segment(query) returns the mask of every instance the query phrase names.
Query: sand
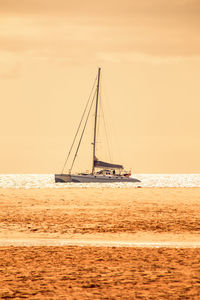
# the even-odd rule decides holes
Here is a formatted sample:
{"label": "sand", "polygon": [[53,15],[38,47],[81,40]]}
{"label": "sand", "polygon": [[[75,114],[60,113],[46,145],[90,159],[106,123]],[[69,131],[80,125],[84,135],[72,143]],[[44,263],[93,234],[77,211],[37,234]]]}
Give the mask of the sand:
{"label": "sand", "polygon": [[160,249],[133,248],[79,247],[11,247],[11,248],[0,248],[0,266],[1,286],[0,293],[1,299],[15,298],[40,299],[44,298],[49,299],[157,299],[199,299],[200,289],[200,270],[199,266],[200,254],[199,249],[168,249],[164,248]]}
{"label": "sand", "polygon": [[67,188],[63,189],[0,189],[0,282],[4,283],[0,287],[0,298],[29,299],[158,299],[199,299],[200,289],[200,224],[200,188],[194,188],[98,188]]}

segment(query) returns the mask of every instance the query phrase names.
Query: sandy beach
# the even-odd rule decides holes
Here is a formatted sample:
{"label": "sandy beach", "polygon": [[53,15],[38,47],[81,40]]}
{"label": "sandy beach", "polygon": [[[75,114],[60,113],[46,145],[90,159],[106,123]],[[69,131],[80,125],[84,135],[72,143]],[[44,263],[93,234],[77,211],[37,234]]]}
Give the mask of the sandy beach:
{"label": "sandy beach", "polygon": [[0,298],[5,299],[11,298],[44,299],[112,299],[198,299],[200,292],[200,234],[200,188],[67,188],[63,189],[0,189],[0,279],[3,283],[0,288]]}

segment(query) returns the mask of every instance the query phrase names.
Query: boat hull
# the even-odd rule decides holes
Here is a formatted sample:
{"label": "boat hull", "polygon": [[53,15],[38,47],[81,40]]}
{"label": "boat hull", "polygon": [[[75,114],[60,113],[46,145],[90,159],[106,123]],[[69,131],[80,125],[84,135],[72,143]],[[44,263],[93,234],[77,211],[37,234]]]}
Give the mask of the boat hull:
{"label": "boat hull", "polygon": [[135,178],[122,176],[115,176],[109,175],[111,176],[103,175],[82,174],[78,175],[60,174],[55,174],[55,182],[67,183],[72,182],[81,183],[85,183],[96,182],[103,183],[122,182],[139,182],[141,181]]}

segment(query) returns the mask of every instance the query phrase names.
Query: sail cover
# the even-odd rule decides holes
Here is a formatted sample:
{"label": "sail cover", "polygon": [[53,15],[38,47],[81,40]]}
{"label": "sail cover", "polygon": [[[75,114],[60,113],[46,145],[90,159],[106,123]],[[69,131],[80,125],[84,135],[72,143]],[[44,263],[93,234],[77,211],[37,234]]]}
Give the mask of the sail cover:
{"label": "sail cover", "polygon": [[101,168],[101,167],[105,168],[118,169],[123,169],[123,166],[118,164],[113,164],[101,161],[97,159],[95,159],[94,162],[94,167]]}

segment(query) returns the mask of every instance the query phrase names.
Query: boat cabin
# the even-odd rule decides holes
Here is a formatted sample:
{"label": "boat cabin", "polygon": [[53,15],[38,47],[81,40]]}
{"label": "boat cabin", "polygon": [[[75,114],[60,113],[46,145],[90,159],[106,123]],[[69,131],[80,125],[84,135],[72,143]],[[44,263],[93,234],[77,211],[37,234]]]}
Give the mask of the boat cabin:
{"label": "boat cabin", "polygon": [[113,170],[111,169],[103,169],[99,171],[95,174],[102,175],[116,175],[116,173],[114,169]]}
{"label": "boat cabin", "polygon": [[114,169],[101,169],[103,170],[99,170],[97,173],[96,171],[96,175],[100,175],[107,176],[105,175],[113,176],[117,176],[130,177],[131,175],[131,173],[129,172],[124,171],[122,174],[119,170],[116,174],[116,170]]}

